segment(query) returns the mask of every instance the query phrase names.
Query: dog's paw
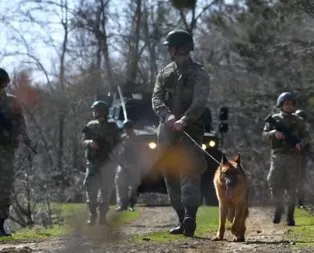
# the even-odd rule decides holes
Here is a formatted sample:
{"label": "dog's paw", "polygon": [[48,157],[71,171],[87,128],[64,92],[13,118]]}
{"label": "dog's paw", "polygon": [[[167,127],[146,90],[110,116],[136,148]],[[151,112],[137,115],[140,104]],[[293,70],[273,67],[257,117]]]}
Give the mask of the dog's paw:
{"label": "dog's paw", "polygon": [[223,237],[219,236],[214,236],[216,237],[212,237],[211,240],[214,241],[219,241],[223,240]]}
{"label": "dog's paw", "polygon": [[234,237],[233,242],[244,242],[245,240],[245,238],[243,237]]}

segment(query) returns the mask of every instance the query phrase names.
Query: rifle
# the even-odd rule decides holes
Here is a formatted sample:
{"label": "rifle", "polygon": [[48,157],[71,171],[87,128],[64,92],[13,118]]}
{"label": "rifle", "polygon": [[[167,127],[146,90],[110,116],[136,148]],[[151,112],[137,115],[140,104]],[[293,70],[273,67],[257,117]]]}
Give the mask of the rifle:
{"label": "rifle", "polygon": [[[4,114],[5,113],[0,113],[0,126],[4,129],[10,133],[12,132],[13,126],[13,122],[7,118]],[[23,137],[23,141],[25,145],[29,147],[32,151],[33,153],[37,155],[37,153],[36,148],[32,146],[32,142],[27,133],[23,133],[22,135]]]}
{"label": "rifle", "polygon": [[265,118],[265,122],[268,123],[274,127],[277,131],[282,132],[285,138],[285,140],[290,146],[295,147],[296,145],[297,144],[301,142],[301,140],[290,132],[290,130],[282,123],[277,121],[270,115],[269,115]]}
{"label": "rifle", "polygon": [[98,137],[93,130],[92,130],[88,127],[84,127],[82,131],[82,133],[86,134],[89,138],[90,138],[98,145],[99,149],[100,150],[91,150],[89,151],[93,153],[88,155],[88,159],[92,160],[95,159],[106,160],[111,150],[111,148],[109,144],[105,138],[103,137]]}
{"label": "rifle", "polygon": [[[95,133],[90,128],[86,127],[84,127],[82,131],[82,133],[86,134],[88,136],[98,145],[99,149],[100,150],[93,151],[96,152],[95,155],[96,158],[101,158],[99,159],[104,160],[109,157],[113,159],[119,165],[124,168],[126,167],[117,157],[113,151],[113,149],[109,144],[105,138],[101,138],[97,137]],[[92,157],[89,157],[89,159],[92,159]],[[105,156],[102,154],[106,154]]]}

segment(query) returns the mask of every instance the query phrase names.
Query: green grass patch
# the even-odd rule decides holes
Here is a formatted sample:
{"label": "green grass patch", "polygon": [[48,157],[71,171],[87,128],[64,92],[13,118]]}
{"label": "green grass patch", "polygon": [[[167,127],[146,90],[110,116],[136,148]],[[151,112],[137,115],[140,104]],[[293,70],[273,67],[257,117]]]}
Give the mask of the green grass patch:
{"label": "green grass patch", "polygon": [[[20,229],[13,233],[12,232],[13,237],[4,237],[0,238],[0,243],[4,243],[8,242],[12,243],[31,242],[36,242],[41,241],[47,239],[51,237],[59,237],[68,235],[75,229],[83,233],[93,228],[87,226],[86,223],[88,213],[86,204],[82,203],[52,203],[51,208],[53,216],[54,221],[58,220],[58,225],[54,225],[51,227],[45,228],[42,226],[35,226],[31,228],[24,228]],[[140,218],[141,213],[137,210],[133,212],[124,211],[119,213],[114,211],[115,206],[111,206],[108,215],[109,222],[113,227],[117,228],[121,226],[132,222]],[[96,224],[95,229],[101,229],[97,226]]]}
{"label": "green grass patch", "polygon": [[70,229],[65,226],[53,226],[49,228],[40,227],[40,226],[31,228],[23,228],[12,234],[12,237],[0,237],[0,243],[6,243],[8,242],[13,243],[32,242],[36,242],[47,239],[51,237],[60,237],[69,234],[70,230]]}
{"label": "green grass patch", "polygon": [[295,227],[291,227],[285,235],[285,239],[293,241],[295,243],[294,247],[299,248],[309,248],[314,249],[314,216],[305,210],[303,209],[296,209],[295,215],[296,225]]}
{"label": "green grass patch", "polygon": [[[195,235],[195,236],[200,237],[206,237],[216,231],[219,223],[219,214],[218,207],[202,206],[201,206],[198,211],[197,218],[197,229]],[[133,240],[136,241],[141,241],[145,240],[158,242],[177,241],[186,239],[187,238],[182,235],[176,236],[170,235],[166,229],[163,231],[158,232],[154,232],[144,235],[139,235],[134,237]],[[229,227],[230,223],[228,222],[227,222],[225,227]]]}
{"label": "green grass patch", "polygon": [[114,216],[114,217],[111,222],[111,224],[115,227],[119,227],[123,225],[128,224],[140,218],[141,214],[138,210],[132,212],[126,211],[125,211],[117,213],[112,213],[115,211],[110,211],[109,216],[110,218],[110,214]]}

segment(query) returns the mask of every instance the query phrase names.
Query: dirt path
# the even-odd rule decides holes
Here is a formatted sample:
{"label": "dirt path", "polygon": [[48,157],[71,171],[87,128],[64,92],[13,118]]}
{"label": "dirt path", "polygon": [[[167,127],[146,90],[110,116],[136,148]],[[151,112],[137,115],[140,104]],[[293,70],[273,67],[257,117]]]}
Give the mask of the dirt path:
{"label": "dirt path", "polygon": [[[142,215],[140,219],[117,231],[113,231],[105,228],[96,227],[92,228],[76,225],[73,234],[67,238],[54,239],[47,241],[36,243],[19,244],[20,251],[18,251],[17,245],[4,244],[0,245],[0,253],[7,252],[14,252],[27,253],[31,252],[56,253],[84,253],[117,252],[125,253],[138,252],[142,253],[146,252],[171,253],[178,252],[191,253],[220,252],[218,253],[233,252],[249,253],[253,252],[278,253],[292,252],[290,248],[290,242],[282,240],[282,235],[289,229],[283,225],[273,225],[270,220],[271,214],[271,210],[267,208],[258,208],[254,207],[250,208],[250,215],[247,221],[247,241],[243,243],[235,243],[231,242],[231,235],[229,230],[226,231],[226,240],[221,242],[213,242],[209,240],[215,233],[207,235],[202,238],[188,238],[183,241],[174,241],[170,243],[158,243],[146,240],[140,243],[131,243],[125,239],[134,234],[145,234],[156,231],[166,231],[176,223],[176,216],[170,207],[157,207],[151,208],[145,207],[141,207]],[[10,248],[10,251],[3,251]],[[307,251],[298,251],[302,253]]]}

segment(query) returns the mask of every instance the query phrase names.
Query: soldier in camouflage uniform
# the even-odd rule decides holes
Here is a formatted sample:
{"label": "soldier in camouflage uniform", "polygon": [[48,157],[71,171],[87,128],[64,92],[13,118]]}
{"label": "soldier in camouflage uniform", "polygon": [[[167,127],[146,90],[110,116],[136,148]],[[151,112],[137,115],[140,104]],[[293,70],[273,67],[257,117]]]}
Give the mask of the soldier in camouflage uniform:
{"label": "soldier in camouflage uniform", "polygon": [[115,180],[118,205],[119,205],[116,211],[120,211],[127,210],[128,206],[130,211],[134,211],[134,207],[136,202],[137,194],[137,189],[140,184],[141,180],[141,173],[140,168],[137,157],[138,152],[136,148],[138,140],[133,128],[134,123],[130,120],[123,121],[123,126],[125,134],[122,137],[123,143],[122,148],[119,159],[122,165],[118,167],[118,169]]}
{"label": "soldier in camouflage uniform", "polygon": [[[181,30],[175,30],[168,33],[164,45],[168,47],[168,52],[171,58],[172,62],[160,71],[157,77],[153,93],[152,100],[153,109],[160,120],[158,136],[159,151],[161,156],[169,157],[165,159],[166,163],[162,165],[162,169],[171,203],[177,214],[179,219],[179,225],[169,231],[172,234],[183,234],[190,237],[193,236],[196,228],[196,216],[198,208],[201,203],[200,183],[201,179],[201,175],[206,169],[206,161],[203,153],[184,135],[183,130],[188,133],[201,145],[204,132],[204,125],[202,117],[206,107],[209,94],[209,77],[202,65],[193,61],[188,53],[194,49],[194,44],[192,36],[188,32]],[[175,161],[171,159],[176,156],[179,158]]]}
{"label": "soldier in camouflage uniform", "polygon": [[[103,101],[95,101],[91,107],[93,111],[94,120],[90,121],[83,130],[83,144],[86,149],[86,157],[87,161],[86,168],[86,174],[84,184],[87,188],[86,199],[88,206],[89,214],[88,225],[94,225],[97,218],[97,205],[99,208],[99,224],[102,225],[106,224],[106,215],[109,208],[109,204],[114,184],[114,180],[117,164],[112,158],[112,152],[114,148],[120,141],[119,129],[114,122],[108,122],[107,117],[109,110],[108,105]],[[99,201],[97,199],[100,190]]]}
{"label": "soldier in camouflage uniform", "polygon": [[304,120],[294,114],[296,103],[295,97],[289,92],[284,92],[278,97],[276,105],[280,108],[281,112],[272,116],[277,121],[282,123],[290,130],[292,134],[299,138],[302,142],[297,143],[295,147],[291,147],[285,140],[285,134],[275,130],[272,126],[267,123],[266,124],[263,131],[263,137],[271,142],[271,164],[269,173],[267,178],[273,199],[276,207],[273,219],[273,223],[277,224],[280,222],[283,211],[284,213],[285,190],[288,198],[287,209],[287,226],[295,226],[294,214],[296,195],[297,180],[301,166],[301,153],[304,147],[309,140],[308,134]]}
{"label": "soldier in camouflage uniform", "polygon": [[[23,142],[26,131],[26,126],[21,106],[15,97],[6,93],[5,88],[10,81],[9,75],[4,69],[0,68],[0,109],[1,107],[0,116],[0,186],[0,236],[10,236],[6,232],[3,226],[5,221],[9,216],[10,199],[11,193],[13,189],[15,173],[13,164],[15,155],[16,148],[18,147],[19,142]],[[12,128],[8,126],[8,121],[12,124]]]}
{"label": "soldier in camouflage uniform", "polygon": [[[298,197],[298,205],[300,208],[304,207],[304,191],[306,175],[308,158],[309,158],[310,147],[309,142],[306,146],[305,144],[303,151],[301,153],[301,165],[298,183],[298,189],[297,187]],[[307,121],[307,117],[306,113],[302,110],[298,110],[294,113],[303,119],[305,121]]]}

